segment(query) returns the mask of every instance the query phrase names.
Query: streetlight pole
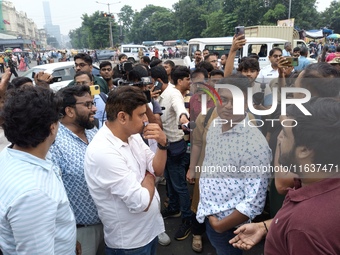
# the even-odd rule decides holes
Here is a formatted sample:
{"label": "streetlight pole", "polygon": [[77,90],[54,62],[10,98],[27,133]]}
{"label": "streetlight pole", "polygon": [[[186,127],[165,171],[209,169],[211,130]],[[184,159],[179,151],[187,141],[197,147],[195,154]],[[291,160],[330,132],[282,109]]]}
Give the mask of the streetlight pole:
{"label": "streetlight pole", "polygon": [[121,3],[121,1],[113,3],[104,3],[96,1],[96,3],[101,4],[107,5],[108,7],[109,24],[110,40],[110,47],[113,48],[113,42],[112,27],[112,17],[110,11],[110,5],[114,4]]}
{"label": "streetlight pole", "polygon": [[289,0],[289,8],[288,19],[290,19],[291,15],[291,4],[292,0]]}

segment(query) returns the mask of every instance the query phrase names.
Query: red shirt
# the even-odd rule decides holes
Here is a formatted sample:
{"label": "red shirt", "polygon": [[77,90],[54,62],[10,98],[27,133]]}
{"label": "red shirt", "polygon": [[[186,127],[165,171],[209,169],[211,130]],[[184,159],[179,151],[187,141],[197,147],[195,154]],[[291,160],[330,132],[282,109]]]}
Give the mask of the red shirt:
{"label": "red shirt", "polygon": [[265,243],[265,255],[295,254],[298,255],[314,255],[329,254],[340,255],[340,249],[340,181],[337,177],[320,181],[300,188],[296,190],[289,190],[282,207],[276,215],[271,224]]}

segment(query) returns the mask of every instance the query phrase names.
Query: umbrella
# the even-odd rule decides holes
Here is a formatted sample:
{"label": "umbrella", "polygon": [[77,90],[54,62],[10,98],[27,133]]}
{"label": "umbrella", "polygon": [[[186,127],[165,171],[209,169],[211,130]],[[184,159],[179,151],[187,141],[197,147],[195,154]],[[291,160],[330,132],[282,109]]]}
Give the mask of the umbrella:
{"label": "umbrella", "polygon": [[6,49],[5,52],[12,52],[12,49]]}
{"label": "umbrella", "polygon": [[15,48],[14,50],[13,48],[13,52],[21,52],[23,51],[19,48]]}
{"label": "umbrella", "polygon": [[331,35],[327,36],[327,39],[339,39],[340,38],[340,34],[329,34]]}

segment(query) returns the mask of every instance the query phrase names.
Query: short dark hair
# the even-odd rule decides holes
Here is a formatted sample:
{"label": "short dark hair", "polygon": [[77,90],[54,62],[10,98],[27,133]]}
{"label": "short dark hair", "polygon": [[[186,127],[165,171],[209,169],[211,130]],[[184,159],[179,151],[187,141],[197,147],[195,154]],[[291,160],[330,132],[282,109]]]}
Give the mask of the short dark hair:
{"label": "short dark hair", "polygon": [[190,69],[188,67],[184,66],[182,66],[178,65],[174,67],[171,72],[171,78],[173,81],[174,85],[177,85],[179,79],[190,78]]}
{"label": "short dark hair", "polygon": [[196,68],[205,69],[209,74],[213,69],[214,71],[214,68],[212,64],[210,62],[206,61],[201,61],[196,67]]}
{"label": "short dark hair", "polygon": [[74,74],[74,79],[75,81],[76,77],[83,75],[87,75],[90,79],[92,82],[94,80],[93,76],[90,72],[82,71],[78,71],[80,72],[76,72],[75,76]]}
{"label": "short dark hair", "polygon": [[249,57],[244,57],[246,58],[242,58],[241,61],[238,66],[237,71],[242,72],[244,70],[253,70],[260,71],[259,61],[257,59]]}
{"label": "short dark hair", "polygon": [[118,55],[118,59],[120,62],[122,58],[125,57],[127,58],[127,55],[125,54],[120,54]]}
{"label": "short dark hair", "polygon": [[216,56],[216,54],[214,53],[210,53],[204,57],[204,61],[206,61],[212,56]]}
{"label": "short dark hair", "polygon": [[75,96],[80,97],[85,96],[87,93],[91,95],[90,87],[86,85],[81,85],[77,86],[72,86],[63,88],[57,92],[57,97],[58,95],[61,99],[62,97],[62,109],[61,107],[60,112],[63,116],[64,115],[67,113],[65,111],[66,107],[74,106],[76,104],[76,100]]}
{"label": "short dark hair", "polygon": [[259,58],[258,54],[254,53],[250,53],[248,56],[248,58],[252,58],[258,60],[259,60]]}
{"label": "short dark hair", "polygon": [[150,58],[148,56],[143,56],[143,58],[142,56],[143,62],[147,63],[149,65],[151,62]]}
{"label": "short dark hair", "polygon": [[155,58],[151,61],[150,66],[150,68],[152,68],[160,64],[161,62],[162,64],[162,60],[158,59],[159,58]]}
{"label": "short dark hair", "polygon": [[313,94],[320,97],[338,97],[340,92],[340,85],[339,81],[340,75],[340,71],[335,67],[324,62],[320,62],[318,63],[314,63],[307,66],[304,70],[301,75],[300,83],[302,88],[306,88]]}
{"label": "short dark hair", "polygon": [[293,52],[300,52],[300,47],[295,47],[293,50]]}
{"label": "short dark hair", "polygon": [[269,56],[272,56],[273,55],[275,51],[280,51],[282,55],[282,49],[278,47],[275,47],[271,49],[269,53]]}
{"label": "short dark hair", "polygon": [[239,73],[235,74],[233,74],[227,77],[223,78],[219,81],[219,84],[229,84],[233,85],[237,87],[247,96],[248,88],[251,87],[251,83],[250,83],[248,78],[245,76]]}
{"label": "short dark hair", "polygon": [[29,82],[31,83],[33,82],[32,79],[31,79],[27,77],[17,77],[13,79],[8,86],[7,89],[13,88],[15,89],[20,87],[24,84]]}
{"label": "short dark hair", "polygon": [[224,72],[223,71],[218,69],[215,69],[210,72],[210,76],[221,75],[223,78],[224,76]]}
{"label": "short dark hair", "polygon": [[9,142],[24,148],[34,148],[46,140],[49,136],[51,132],[50,125],[59,121],[59,113],[61,105],[61,99],[53,93],[53,91],[49,89],[37,86],[22,86],[17,89],[11,90],[7,92],[2,113],[2,115],[4,122],[2,125],[5,135]]}
{"label": "short dark hair", "polygon": [[74,56],[74,61],[78,60],[76,59],[81,59],[85,61],[88,65],[92,65],[93,62],[91,56],[85,53],[79,53]]}
{"label": "short dark hair", "polygon": [[172,66],[170,67],[173,68],[175,67],[175,63],[171,60],[167,60],[162,63],[165,64]]}
{"label": "short dark hair", "polygon": [[294,120],[298,123],[292,130],[295,142],[295,146],[304,146],[314,151],[313,162],[315,164],[320,164],[323,166],[328,166],[331,164],[336,165],[340,165],[340,131],[340,123],[339,119],[340,113],[340,103],[339,99],[333,98],[326,98],[314,97],[308,102],[302,105],[312,114],[310,115],[304,115],[299,108],[294,105],[289,106],[287,109],[287,117]]}
{"label": "short dark hair", "polygon": [[150,71],[151,71],[151,77],[156,80],[159,78],[164,82],[162,83],[168,83],[169,81],[168,76],[164,67],[160,65],[159,65],[152,67]]}
{"label": "short dark hair", "polygon": [[207,70],[203,68],[196,68],[195,70],[191,72],[191,77],[192,79],[197,78],[195,77],[199,74],[203,74],[205,79],[208,79],[209,78],[209,74]]}
{"label": "short dark hair", "polygon": [[132,116],[133,111],[138,107],[144,105],[148,103],[148,101],[145,95],[142,90],[136,87],[132,86],[123,86],[109,92],[107,100],[105,109],[107,114],[107,120],[112,121],[116,120],[117,114],[121,111],[125,112],[129,115]]}
{"label": "short dark hair", "polygon": [[305,56],[305,58],[308,54],[308,49],[305,47],[301,47],[300,50],[300,54],[301,56]]}
{"label": "short dark hair", "polygon": [[128,73],[128,80],[132,82],[136,82],[141,81],[142,76],[143,77],[147,77],[149,76],[148,72],[145,67],[146,66],[139,65],[135,65]]}
{"label": "short dark hair", "polygon": [[99,66],[100,68],[100,69],[104,67],[109,66],[112,68],[112,63],[109,61],[105,61],[101,62]]}

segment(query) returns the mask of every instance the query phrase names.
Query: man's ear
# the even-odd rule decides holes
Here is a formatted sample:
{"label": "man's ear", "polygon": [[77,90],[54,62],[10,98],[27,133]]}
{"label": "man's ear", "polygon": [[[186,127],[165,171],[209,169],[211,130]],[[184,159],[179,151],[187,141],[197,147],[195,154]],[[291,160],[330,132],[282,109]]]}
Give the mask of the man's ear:
{"label": "man's ear", "polygon": [[73,107],[69,106],[68,105],[65,109],[65,116],[67,116],[71,118],[73,118],[75,114],[75,109]]}
{"label": "man's ear", "polygon": [[314,151],[310,149],[305,146],[299,146],[297,147],[296,148],[296,152],[295,150],[296,157],[300,160],[305,160],[309,158],[312,160],[314,156]]}
{"label": "man's ear", "polygon": [[117,119],[120,123],[125,124],[127,120],[128,116],[125,112],[121,111],[117,114]]}
{"label": "man's ear", "polygon": [[54,122],[56,123],[52,123],[50,127],[50,131],[53,136],[55,136],[57,133],[58,132],[59,122]]}

